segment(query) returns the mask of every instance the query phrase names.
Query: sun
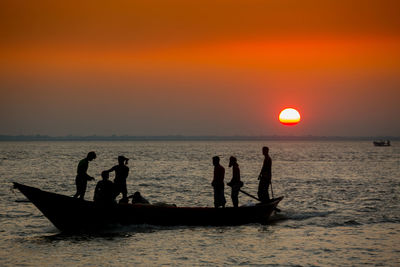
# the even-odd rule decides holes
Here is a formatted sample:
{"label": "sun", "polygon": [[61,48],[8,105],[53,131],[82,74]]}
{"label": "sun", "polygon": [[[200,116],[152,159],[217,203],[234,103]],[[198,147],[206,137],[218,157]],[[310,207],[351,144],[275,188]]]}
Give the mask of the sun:
{"label": "sun", "polygon": [[292,108],[286,108],[280,112],[279,116],[279,120],[282,124],[287,125],[295,125],[300,122],[301,118],[300,114],[296,109]]}

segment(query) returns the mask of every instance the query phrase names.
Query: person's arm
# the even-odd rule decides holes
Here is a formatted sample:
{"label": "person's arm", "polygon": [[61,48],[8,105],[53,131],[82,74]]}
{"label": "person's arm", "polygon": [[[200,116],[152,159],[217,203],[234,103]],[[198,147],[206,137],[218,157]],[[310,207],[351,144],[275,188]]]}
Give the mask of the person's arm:
{"label": "person's arm", "polygon": [[95,189],[94,193],[95,197],[98,192],[100,187],[99,182],[98,182],[95,188]]}
{"label": "person's arm", "polygon": [[109,172],[115,171],[115,167],[117,166],[113,166],[111,169],[107,170],[104,171]]}
{"label": "person's arm", "polygon": [[217,171],[215,167],[214,168],[213,175],[213,179],[211,183],[211,186],[214,187],[216,186],[216,180],[218,173],[217,175]]}
{"label": "person's arm", "polygon": [[95,188],[94,193],[93,200],[96,201],[98,197],[100,187],[99,183],[101,182],[98,182]]}
{"label": "person's arm", "polygon": [[126,175],[125,179],[127,179],[129,175],[129,167],[125,166],[126,168]]}
{"label": "person's arm", "polygon": [[258,180],[260,180],[263,176],[267,174],[268,170],[268,166],[269,168],[271,164],[271,161],[266,158],[265,158],[263,162],[263,165],[259,175]]}
{"label": "person's arm", "polygon": [[107,170],[104,171],[109,173],[111,173],[109,172],[115,171],[116,166],[113,166],[111,169]]}
{"label": "person's arm", "polygon": [[264,168],[265,163],[265,159],[263,162],[263,165],[260,171],[258,178],[258,180],[260,180],[262,176]]}
{"label": "person's arm", "polygon": [[214,187],[215,185],[215,174],[211,183],[211,186]]}
{"label": "person's arm", "polygon": [[85,177],[87,181],[91,181],[95,180],[95,178],[91,176],[86,173],[84,173],[84,177]]}

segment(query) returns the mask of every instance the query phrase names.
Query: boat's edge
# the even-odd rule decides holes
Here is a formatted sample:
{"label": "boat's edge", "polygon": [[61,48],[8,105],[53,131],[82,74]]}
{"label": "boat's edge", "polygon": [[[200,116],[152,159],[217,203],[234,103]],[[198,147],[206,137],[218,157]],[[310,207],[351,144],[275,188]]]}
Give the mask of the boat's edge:
{"label": "boat's edge", "polygon": [[[13,182],[15,188],[19,190],[23,194],[42,212],[44,216],[48,219],[61,231],[68,231],[82,228],[89,229],[93,228],[97,222],[96,220],[86,215],[86,211],[91,211],[96,208],[96,204],[92,201],[86,201],[63,195],[46,191],[19,183]],[[215,215],[220,215],[214,212],[220,212],[224,210],[231,213],[235,209],[243,210],[264,208],[265,214],[262,219],[255,221],[243,223],[235,223],[231,225],[235,225],[254,223],[260,223],[265,224],[273,211],[284,197],[279,197],[266,204],[259,204],[255,206],[244,206],[237,208],[229,207],[222,209],[217,209],[210,207],[162,207],[154,207],[163,213],[170,212],[174,212],[171,214],[184,210],[192,212],[196,210],[207,210]],[[76,214],[83,214],[89,219],[84,225],[74,225],[75,221],[70,218],[69,216],[77,217]],[[131,204],[116,204],[114,207],[124,214],[124,212],[128,212],[128,217],[131,216],[132,206]],[[54,208],[54,206],[49,208],[41,203],[46,202],[46,199],[52,198],[55,197],[61,201],[61,205]],[[199,224],[197,226],[211,226],[215,224]],[[163,225],[165,224],[153,223],[148,223],[151,225]],[[181,224],[177,223],[175,225],[194,225],[183,223]],[[68,207],[69,204],[75,205],[75,208]],[[140,211],[135,207],[135,215],[138,210],[140,215]],[[128,222],[127,224],[137,224]],[[231,224],[220,224],[223,225],[229,225]],[[112,224],[116,222],[108,222]],[[136,223],[140,225],[144,223]]]}

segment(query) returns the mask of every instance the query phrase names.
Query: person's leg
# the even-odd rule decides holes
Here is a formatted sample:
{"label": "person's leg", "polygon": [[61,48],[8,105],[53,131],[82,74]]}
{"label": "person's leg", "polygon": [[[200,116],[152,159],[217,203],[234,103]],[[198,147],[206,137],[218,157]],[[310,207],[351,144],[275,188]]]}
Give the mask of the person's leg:
{"label": "person's leg", "polygon": [[83,199],[84,197],[87,186],[87,181],[84,179],[77,178],[76,181],[76,187],[77,191],[75,195],[74,194],[74,198],[79,198]]}
{"label": "person's leg", "polygon": [[72,197],[77,198],[79,195],[79,189],[77,184],[76,186],[76,192],[74,196]]}
{"label": "person's leg", "polygon": [[79,196],[80,188],[80,180],[77,176],[75,180],[76,188],[76,192],[74,196],[74,198],[77,198]]}
{"label": "person's leg", "polygon": [[87,182],[85,179],[82,183],[81,187],[80,194],[79,198],[82,199],[84,199],[85,194],[87,187]]}
{"label": "person's leg", "polygon": [[238,192],[240,191],[232,189],[231,196],[232,202],[234,207],[238,207]]}
{"label": "person's leg", "polygon": [[218,191],[215,187],[214,189],[214,207],[217,208],[218,208],[219,204],[218,197],[219,197],[218,195]]}
{"label": "person's leg", "polygon": [[83,199],[84,199],[85,194],[87,186],[87,183],[86,182],[82,182],[79,187],[78,198]]}
{"label": "person's leg", "polygon": [[263,198],[264,200],[264,194],[265,196],[264,192],[263,183],[260,181],[258,188],[257,195],[260,201],[262,201]]}
{"label": "person's leg", "polygon": [[125,183],[121,185],[121,192],[123,196],[124,199],[127,198],[127,188],[126,183]]}
{"label": "person's leg", "polygon": [[226,202],[224,194],[224,189],[222,188],[214,188],[214,205],[216,208],[221,207],[219,206],[225,207]]}
{"label": "person's leg", "polygon": [[258,189],[258,197],[261,202],[265,203],[269,201],[268,186],[264,181],[260,181]]}
{"label": "person's leg", "polygon": [[267,185],[265,194],[265,198],[268,203],[270,200],[269,194],[269,190],[267,189],[269,189],[269,185]]}
{"label": "person's leg", "polygon": [[224,193],[224,188],[221,188],[220,193],[220,199],[221,205],[224,209],[225,207],[226,201]]}
{"label": "person's leg", "polygon": [[121,185],[119,183],[115,183],[114,186],[114,191],[113,189],[114,193],[114,199],[116,199],[121,192]]}

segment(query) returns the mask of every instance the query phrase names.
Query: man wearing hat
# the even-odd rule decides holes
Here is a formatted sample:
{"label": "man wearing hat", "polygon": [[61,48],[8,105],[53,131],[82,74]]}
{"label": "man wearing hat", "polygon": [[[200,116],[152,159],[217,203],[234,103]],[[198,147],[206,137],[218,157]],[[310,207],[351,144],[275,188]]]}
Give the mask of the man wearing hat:
{"label": "man wearing hat", "polygon": [[243,182],[240,179],[240,171],[239,166],[235,157],[231,156],[229,160],[229,167],[232,167],[232,178],[230,182],[226,184],[232,188],[231,192],[231,196],[232,202],[234,207],[238,207],[239,202],[238,199],[239,191],[242,186],[243,186]]}
{"label": "man wearing hat", "polygon": [[119,156],[118,159],[118,165],[117,165],[106,171],[109,172],[115,171],[114,187],[115,189],[115,197],[117,197],[121,192],[123,197],[121,201],[123,201],[128,202],[127,191],[126,180],[128,176],[129,172],[129,167],[126,166],[128,162],[129,159],[123,156]]}

